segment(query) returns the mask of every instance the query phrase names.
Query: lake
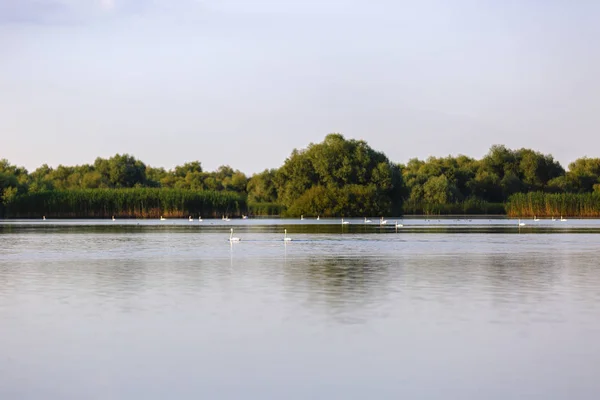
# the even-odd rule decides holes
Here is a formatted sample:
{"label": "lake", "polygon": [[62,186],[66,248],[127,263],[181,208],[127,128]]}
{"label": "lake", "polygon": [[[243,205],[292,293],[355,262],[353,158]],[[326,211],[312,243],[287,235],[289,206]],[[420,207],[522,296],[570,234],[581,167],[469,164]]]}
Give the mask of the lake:
{"label": "lake", "polygon": [[[347,226],[336,220],[211,220],[199,221],[97,220],[0,221],[0,399],[394,399],[597,399],[600,395],[600,220],[529,221],[521,228],[515,219],[464,218],[389,220],[387,226],[352,218]],[[229,244],[230,228],[242,242]],[[293,241],[287,244],[282,240],[284,228]]]}

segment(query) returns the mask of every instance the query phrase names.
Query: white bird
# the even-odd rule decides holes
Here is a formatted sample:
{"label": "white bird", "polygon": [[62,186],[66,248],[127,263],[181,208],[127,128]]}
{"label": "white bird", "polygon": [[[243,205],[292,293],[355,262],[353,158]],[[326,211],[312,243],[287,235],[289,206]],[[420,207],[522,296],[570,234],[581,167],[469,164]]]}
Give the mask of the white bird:
{"label": "white bird", "polygon": [[403,227],[403,224],[399,224],[396,220],[395,225],[395,227],[398,228],[399,227]]}
{"label": "white bird", "polygon": [[552,217],[552,221],[556,221],[555,217]]}
{"label": "white bird", "polygon": [[342,225],[350,224],[350,222],[348,221],[344,221],[343,217],[341,221]]}
{"label": "white bird", "polygon": [[303,220],[304,220],[304,218],[302,214],[300,219]]}
{"label": "white bird", "polygon": [[380,225],[384,225],[387,224],[388,221],[386,219],[385,221],[383,217],[381,217],[380,220]]}
{"label": "white bird", "polygon": [[367,219],[365,216],[364,221],[364,223],[371,223],[372,221]]}
{"label": "white bird", "polygon": [[44,222],[46,219],[46,217],[44,215],[43,218]]}
{"label": "white bird", "polygon": [[188,219],[191,223],[193,220],[192,215],[191,217],[190,215]]}
{"label": "white bird", "polygon": [[203,221],[200,215],[199,217],[199,222],[202,222]]}
{"label": "white bird", "polygon": [[242,215],[242,219],[247,219],[248,217],[246,215]]}
{"label": "white bird", "polygon": [[564,219],[562,215],[561,216],[560,221],[562,222],[566,222],[567,220],[568,219]]}
{"label": "white bird", "polygon": [[237,237],[233,237],[233,228],[231,228],[230,231],[230,236],[229,241],[232,242],[237,242],[241,241],[241,239]]}
{"label": "white bird", "polygon": [[114,214],[112,217],[112,221],[116,221]]}
{"label": "white bird", "polygon": [[164,221],[166,220],[167,219],[162,216],[160,216],[160,220],[163,221]]}
{"label": "white bird", "polygon": [[292,238],[288,237],[287,236],[287,229],[284,229],[284,239],[282,240],[287,241],[292,241]]}
{"label": "white bird", "polygon": [[540,221],[540,219],[535,216],[534,217],[534,221]]}
{"label": "white bird", "polygon": [[525,226],[526,224],[519,219],[518,222],[518,226]]}
{"label": "white bird", "polygon": [[320,216],[317,216],[317,220],[320,220]]}

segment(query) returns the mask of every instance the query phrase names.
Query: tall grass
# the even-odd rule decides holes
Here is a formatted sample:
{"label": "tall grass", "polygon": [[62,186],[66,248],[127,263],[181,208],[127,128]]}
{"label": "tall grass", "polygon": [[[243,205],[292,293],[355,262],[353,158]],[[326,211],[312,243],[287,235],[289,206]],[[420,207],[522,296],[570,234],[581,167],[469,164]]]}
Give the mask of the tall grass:
{"label": "tall grass", "polygon": [[581,217],[600,217],[600,193],[586,193],[582,194],[566,193],[553,194],[538,192],[522,193],[510,196],[506,205],[507,215],[513,217],[531,217],[535,216],[544,217],[560,216]]}
{"label": "tall grass", "polygon": [[461,214],[476,215],[501,215],[505,214],[505,208],[503,203],[491,203],[477,199],[468,199],[464,201],[456,203],[436,204],[412,202],[408,201],[403,204],[403,213],[410,215],[457,215]]}
{"label": "tall grass", "polygon": [[113,216],[124,218],[157,218],[161,216],[167,217],[208,216],[219,216],[223,214],[238,216],[246,209],[246,197],[237,193],[229,192],[182,190],[176,189],[142,188],[130,189],[89,189],[39,192],[20,195],[5,209],[5,216],[16,218],[29,218],[42,216],[58,218],[105,218]]}
{"label": "tall grass", "polygon": [[280,216],[285,212],[286,208],[284,205],[279,204],[275,203],[261,202],[248,202],[248,214],[255,216]]}

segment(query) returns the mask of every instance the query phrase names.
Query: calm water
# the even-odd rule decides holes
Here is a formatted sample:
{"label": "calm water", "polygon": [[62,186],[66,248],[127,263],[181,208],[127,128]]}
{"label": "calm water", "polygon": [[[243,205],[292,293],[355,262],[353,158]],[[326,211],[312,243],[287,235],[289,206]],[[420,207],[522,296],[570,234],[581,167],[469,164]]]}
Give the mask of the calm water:
{"label": "calm water", "polygon": [[[532,222],[519,229],[515,220],[414,220],[403,220],[403,228],[367,226],[356,220],[344,228],[335,221],[209,221],[205,223],[181,221],[0,221],[0,399],[334,399],[517,399],[598,399],[600,392],[600,221]],[[231,245],[227,241],[231,225],[242,242]],[[282,240],[284,227],[294,240],[286,245]]]}

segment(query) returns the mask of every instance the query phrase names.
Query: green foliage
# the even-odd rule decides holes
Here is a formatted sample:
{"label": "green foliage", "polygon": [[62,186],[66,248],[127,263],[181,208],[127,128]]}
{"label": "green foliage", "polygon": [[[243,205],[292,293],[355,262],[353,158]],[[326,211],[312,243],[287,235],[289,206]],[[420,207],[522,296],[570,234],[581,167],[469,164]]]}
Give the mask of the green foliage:
{"label": "green foliage", "polygon": [[268,202],[248,202],[248,214],[255,216],[279,216],[285,213],[286,210],[284,206],[276,203]]}
{"label": "green foliage", "polygon": [[520,193],[512,195],[506,204],[506,211],[509,216],[518,217],[531,217],[535,216],[542,217],[575,216],[582,217],[600,217],[600,192],[588,193],[553,193],[532,192],[528,193]]}
{"label": "green foliage", "polygon": [[475,198],[470,198],[460,202],[439,204],[438,202],[434,204],[421,202],[411,202],[409,201],[404,203],[404,214],[423,215],[501,215],[505,214],[505,208],[503,203],[491,203]]}
{"label": "green foliage", "polygon": [[91,217],[107,218],[113,215],[120,217],[157,218],[161,216],[182,218],[191,215],[195,217],[201,216],[241,215],[241,211],[246,209],[246,195],[230,192],[198,191],[170,189],[146,188],[133,188],[131,189],[89,189],[59,190],[29,193],[13,197],[12,202],[7,205],[7,214],[12,217],[38,217],[42,215],[50,217],[76,218]]}
{"label": "green foliage", "polygon": [[269,170],[265,170],[262,172],[254,175],[248,180],[247,189],[249,202],[256,203],[262,202],[269,203],[273,203],[277,201],[277,190],[274,183],[275,176],[277,171],[274,169]]}
{"label": "green foliage", "polygon": [[560,177],[564,176],[564,170],[552,157],[528,149],[512,150],[497,145],[492,146],[488,154],[481,161],[464,156],[439,158],[431,157],[425,161],[414,159],[409,161],[403,169],[403,173],[406,189],[405,198],[414,204],[420,202],[432,204],[459,203],[468,198],[476,198],[493,203],[504,202],[511,194],[536,190],[557,191]]}
{"label": "green foliage", "polygon": [[423,186],[423,199],[425,203],[434,204],[443,204],[455,202],[460,194],[457,189],[454,183],[452,183],[444,174],[439,176],[429,178]]}
{"label": "green foliage", "polygon": [[566,179],[569,184],[569,188],[574,192],[582,193],[591,192],[596,184],[600,183],[600,158],[590,158],[584,157],[575,161],[569,165],[569,171],[566,176]]}
{"label": "green foliage", "polygon": [[294,201],[284,214],[287,216],[300,216],[298,215],[333,217],[374,215],[386,215],[390,212],[391,206],[391,201],[389,197],[379,191],[375,185],[346,185],[342,187],[329,187],[318,185],[310,188],[304,194]]}
{"label": "green foliage", "polygon": [[[462,155],[422,160],[412,159],[405,165],[392,164],[383,153],[374,150],[361,140],[347,140],[340,134],[330,134],[319,144],[310,143],[305,149],[293,151],[280,168],[265,170],[250,177],[225,165],[212,172],[204,171],[200,161],[190,161],[169,170],[149,166],[129,154],[119,154],[107,159],[97,158],[93,164],[51,167],[43,165],[31,173],[23,168],[12,165],[5,159],[0,160],[0,216],[50,214],[46,209],[49,204],[61,216],[109,216],[113,214],[155,217],[159,214],[185,215],[193,210],[209,215],[214,212],[230,214],[235,210],[257,215],[312,215],[331,216],[398,215],[402,213],[503,213],[505,201],[509,213],[542,216],[562,212],[571,215],[595,215],[595,196],[600,194],[600,158],[581,158],[570,164],[567,172],[550,156],[528,149],[514,150],[495,144],[482,159],[478,160]],[[223,211],[222,201],[236,198],[235,208],[229,200]]]}
{"label": "green foliage", "polygon": [[278,201],[287,207],[287,214],[296,216],[301,214],[340,215],[350,216],[400,213],[402,200],[402,176],[399,167],[389,162],[385,155],[372,149],[364,141],[346,140],[341,134],[330,134],[319,144],[311,144],[304,150],[295,150],[276,173],[273,179]]}

